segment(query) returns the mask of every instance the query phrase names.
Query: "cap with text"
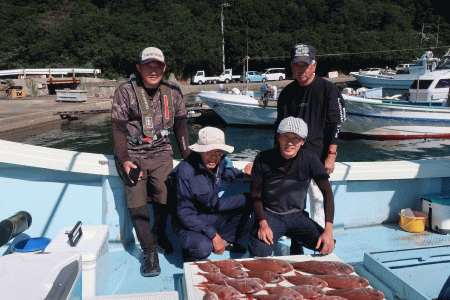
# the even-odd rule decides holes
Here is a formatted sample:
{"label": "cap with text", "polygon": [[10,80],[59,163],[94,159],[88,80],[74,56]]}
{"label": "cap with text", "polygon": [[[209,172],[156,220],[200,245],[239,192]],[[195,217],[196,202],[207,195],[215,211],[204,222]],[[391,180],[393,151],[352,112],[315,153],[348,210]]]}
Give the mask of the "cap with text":
{"label": "cap with text", "polygon": [[314,47],[311,46],[306,44],[297,44],[292,48],[291,53],[291,65],[292,65],[300,61],[310,64],[314,61],[315,57],[315,51]]}
{"label": "cap with text", "polygon": [[161,62],[165,64],[165,58],[163,53],[159,48],[153,47],[147,47],[140,53],[139,60],[141,64],[148,63],[146,62],[153,61],[157,61]]}

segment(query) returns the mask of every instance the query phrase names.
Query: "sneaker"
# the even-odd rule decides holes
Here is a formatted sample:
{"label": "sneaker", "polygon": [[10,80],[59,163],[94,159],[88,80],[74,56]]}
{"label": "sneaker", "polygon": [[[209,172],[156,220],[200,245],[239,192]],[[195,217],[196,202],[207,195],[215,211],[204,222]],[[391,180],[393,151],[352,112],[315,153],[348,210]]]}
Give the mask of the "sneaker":
{"label": "sneaker", "polygon": [[157,252],[161,254],[168,254],[173,253],[174,249],[171,243],[166,236],[162,237],[157,237],[159,236],[152,231],[152,233]]}
{"label": "sneaker", "polygon": [[225,250],[230,252],[237,253],[246,253],[247,251],[247,249],[245,247],[238,243],[233,243],[235,244],[230,244],[226,245]]}
{"label": "sneaker", "polygon": [[161,269],[159,263],[158,253],[156,252],[151,252],[143,255],[143,261],[141,265],[140,272],[142,276],[147,277],[152,277],[160,275],[161,271]]}

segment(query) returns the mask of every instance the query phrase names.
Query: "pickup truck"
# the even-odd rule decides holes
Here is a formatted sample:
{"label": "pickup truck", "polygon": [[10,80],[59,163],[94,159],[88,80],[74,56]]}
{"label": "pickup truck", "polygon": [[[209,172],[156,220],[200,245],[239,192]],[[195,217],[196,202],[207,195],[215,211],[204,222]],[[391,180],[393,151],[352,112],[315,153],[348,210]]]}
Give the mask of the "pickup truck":
{"label": "pickup truck", "polygon": [[196,75],[194,75],[193,80],[192,78],[191,84],[196,84],[201,85],[205,83],[216,83],[219,81],[219,77],[208,77],[205,75],[205,71],[197,71]]}
{"label": "pickup truck", "polygon": [[226,69],[219,77],[219,82],[226,83],[228,83],[234,81],[238,81],[240,77],[240,75],[232,75],[232,69]]}
{"label": "pickup truck", "polygon": [[239,80],[240,75],[232,75],[232,69],[226,69],[221,75],[217,77],[211,76],[212,77],[206,76],[205,75],[205,71],[198,71],[191,81],[191,84],[196,84],[201,85],[205,83],[214,83],[214,84],[219,82],[224,83],[228,83],[230,82]]}

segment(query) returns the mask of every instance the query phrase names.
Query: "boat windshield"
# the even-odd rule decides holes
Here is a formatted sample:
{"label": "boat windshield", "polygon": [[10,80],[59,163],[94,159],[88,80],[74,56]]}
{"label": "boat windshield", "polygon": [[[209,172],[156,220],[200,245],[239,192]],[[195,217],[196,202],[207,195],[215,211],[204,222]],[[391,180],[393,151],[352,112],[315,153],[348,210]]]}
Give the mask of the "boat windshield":
{"label": "boat windshield", "polygon": [[450,69],[450,57],[446,56],[442,58],[438,64],[436,68],[436,70],[441,69]]}
{"label": "boat windshield", "polygon": [[[419,83],[419,89],[428,89],[433,81],[434,80],[420,80]],[[410,89],[417,89],[417,80],[415,80],[410,87]]]}

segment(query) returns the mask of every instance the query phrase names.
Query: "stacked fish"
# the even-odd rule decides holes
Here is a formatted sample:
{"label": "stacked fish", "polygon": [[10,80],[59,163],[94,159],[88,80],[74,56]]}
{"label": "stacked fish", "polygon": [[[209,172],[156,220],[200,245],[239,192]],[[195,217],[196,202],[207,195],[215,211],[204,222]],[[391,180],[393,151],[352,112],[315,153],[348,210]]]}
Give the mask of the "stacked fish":
{"label": "stacked fish", "polygon": [[203,300],[228,299],[234,299],[241,298],[261,300],[297,300],[302,299],[325,300],[354,300],[358,299],[371,300],[381,300],[386,298],[383,293],[370,287],[367,280],[357,275],[353,267],[345,263],[337,261],[312,260],[289,263],[280,259],[265,258],[239,261],[232,259],[195,263],[201,271],[197,274],[203,276],[206,280],[197,286],[205,292]]}

